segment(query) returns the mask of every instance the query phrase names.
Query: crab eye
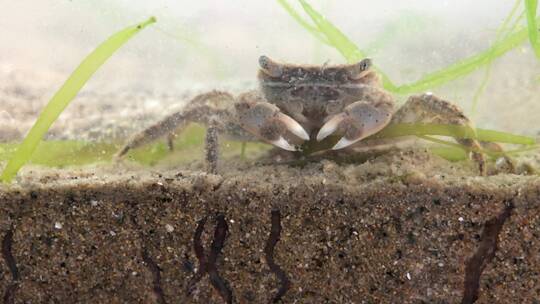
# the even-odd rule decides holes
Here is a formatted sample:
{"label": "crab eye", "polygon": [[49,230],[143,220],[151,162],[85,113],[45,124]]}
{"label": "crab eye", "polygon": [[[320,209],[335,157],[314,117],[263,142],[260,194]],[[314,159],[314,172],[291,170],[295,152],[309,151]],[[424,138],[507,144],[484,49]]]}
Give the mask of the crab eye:
{"label": "crab eye", "polygon": [[371,59],[369,58],[365,58],[357,64],[359,67],[361,71],[365,71],[369,69],[371,67],[372,63]]}
{"label": "crab eye", "polygon": [[372,62],[370,58],[366,58],[357,63],[352,65],[348,67],[347,71],[350,78],[356,80],[360,79],[365,76],[371,66]]}
{"label": "crab eye", "polygon": [[259,64],[262,70],[263,71],[267,74],[272,77],[278,77],[282,75],[282,69],[280,65],[272,60],[266,56],[265,57],[264,55],[259,57]]}

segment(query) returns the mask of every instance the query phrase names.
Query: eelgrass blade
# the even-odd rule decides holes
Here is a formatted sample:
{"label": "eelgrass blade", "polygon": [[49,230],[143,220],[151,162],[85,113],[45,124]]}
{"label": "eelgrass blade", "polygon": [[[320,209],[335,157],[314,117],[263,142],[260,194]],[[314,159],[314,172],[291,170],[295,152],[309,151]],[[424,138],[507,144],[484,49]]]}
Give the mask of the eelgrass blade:
{"label": "eelgrass blade", "polygon": [[147,20],[134,26],[131,26],[114,34],[101,44],[91,53],[85,58],[51,99],[45,107],[30,131],[18,148],[13,158],[10,159],[1,176],[0,180],[4,182],[8,182],[12,180],[22,166],[28,162],[39,143],[50,127],[76,95],[89,79],[97,70],[110,56],[133,36],[149,24],[156,22],[156,18],[152,17]]}
{"label": "eelgrass blade", "polygon": [[298,14],[286,0],[277,0],[278,3],[286,10],[289,15],[303,27],[323,43],[331,46],[330,42],[328,40],[324,35],[320,33],[318,29],[307,22]]}
{"label": "eelgrass blade", "polygon": [[434,124],[430,123],[426,124],[418,123],[403,123],[401,124],[393,124],[386,127],[378,133],[372,136],[372,138],[389,138],[416,135],[414,136],[435,135],[462,138],[469,138],[489,142],[507,143],[511,144],[530,145],[536,144],[536,140],[533,138],[525,136],[490,130],[480,129],[475,129],[465,126],[438,124]]}
{"label": "eelgrass blade", "polygon": [[539,32],[538,23],[536,18],[537,6],[537,0],[525,0],[525,9],[527,17],[528,32],[529,38],[530,43],[534,51],[537,58],[540,59],[540,42],[538,38],[538,30]]}
{"label": "eelgrass blade", "polygon": [[357,62],[366,57],[366,53],[361,50],[351,41],[337,28],[332,24],[323,16],[311,7],[307,2],[303,0],[299,0],[302,6],[305,11],[310,17],[317,27],[319,31],[323,33],[326,37],[331,45],[335,47],[345,58],[349,63]]}
{"label": "eelgrass blade", "polygon": [[421,135],[422,136],[418,136],[418,137],[431,142],[437,143],[451,147],[456,149],[460,149],[464,151],[470,152],[472,151],[482,153],[484,153],[491,157],[496,157],[505,153],[503,152],[497,151],[493,151],[486,149],[476,149],[462,145],[458,143],[452,142],[429,136]]}
{"label": "eelgrass blade", "polygon": [[492,142],[504,143],[526,145],[534,145],[537,143],[535,139],[531,137],[521,135],[517,135],[509,133],[491,130],[481,129],[476,129],[476,135],[478,136],[475,138],[481,141]]}
{"label": "eelgrass blade", "polygon": [[468,153],[469,152],[465,150],[460,148],[444,146],[436,146],[434,147],[430,147],[429,150],[432,153],[447,160],[452,161],[461,161],[467,159]]}
{"label": "eelgrass blade", "polygon": [[[393,83],[386,75],[379,70],[382,76],[385,89],[396,94],[408,94],[415,93],[431,89],[468,74],[482,66],[490,63],[499,57],[523,43],[528,37],[527,28],[514,32],[493,45],[488,49],[474,56],[467,58],[445,68],[426,75],[419,80],[412,83],[398,86]],[[347,37],[329,21],[323,16],[315,10],[304,0],[299,0],[307,14],[309,15],[317,26],[318,30],[327,37],[331,45],[335,48],[345,57],[347,61],[353,61],[358,58],[362,58],[365,54]],[[538,22],[538,18],[534,20]]]}
{"label": "eelgrass blade", "polygon": [[524,30],[517,31],[496,43],[490,48],[474,56],[467,58],[438,71],[426,75],[419,80],[413,83],[399,86],[394,92],[398,94],[407,94],[424,91],[444,84],[450,81],[466,75],[474,71],[482,66],[490,63],[504,54],[520,45],[527,39],[527,29],[522,29]]}
{"label": "eelgrass blade", "polygon": [[[442,140],[427,136],[418,136],[421,138],[426,140],[444,145],[445,146],[440,146],[430,147],[430,151],[448,160],[454,161],[463,160],[467,158],[467,153],[471,151],[471,150],[464,146],[454,143],[447,141]],[[532,145],[517,149],[502,151],[495,151],[483,149],[482,151],[476,151],[478,152],[482,152],[493,158],[504,156],[509,156],[518,155],[523,153],[540,149],[540,145]]]}
{"label": "eelgrass blade", "polygon": [[[509,23],[514,17],[520,5],[521,0],[515,0],[514,6],[512,8],[508,16],[504,20],[502,24],[497,31],[495,42],[499,41],[503,37],[514,31],[517,27],[523,15],[516,18],[513,25],[509,27]],[[471,107],[471,116],[474,117],[476,113],[476,111],[481,94],[482,95],[486,88],[491,74],[492,62],[486,66],[484,75],[482,80],[473,97]]]}
{"label": "eelgrass blade", "polygon": [[[330,45],[340,52],[345,59],[350,63],[358,62],[362,59],[367,57],[366,53],[358,48],[353,42],[336,27],[323,16],[314,9],[304,0],[299,0],[304,10],[310,17],[317,27],[317,28],[326,38],[328,40]],[[378,71],[382,78],[384,87],[390,91],[394,90],[395,86],[386,74],[380,70]]]}
{"label": "eelgrass blade", "polygon": [[[465,126],[430,124],[396,124],[387,127],[377,134],[372,137],[377,138],[386,138],[413,135],[425,140],[444,145],[446,147],[431,147],[430,150],[434,153],[448,160],[456,161],[465,159],[468,152],[474,151],[487,154],[489,156],[494,158],[506,155],[517,154],[538,149],[539,147],[536,143],[535,139],[528,137],[490,130],[478,129],[474,129]],[[494,151],[485,149],[475,150],[455,142],[432,137],[431,135],[440,135],[461,138],[473,138],[480,141],[518,144],[527,145],[523,148],[507,151]]]}

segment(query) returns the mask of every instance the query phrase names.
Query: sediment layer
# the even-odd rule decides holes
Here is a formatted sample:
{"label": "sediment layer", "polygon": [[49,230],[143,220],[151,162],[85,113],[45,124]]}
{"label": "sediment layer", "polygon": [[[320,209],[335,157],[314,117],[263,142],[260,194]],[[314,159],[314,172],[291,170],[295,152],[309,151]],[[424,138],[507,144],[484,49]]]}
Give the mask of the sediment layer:
{"label": "sediment layer", "polygon": [[[128,171],[88,169],[68,173],[25,171],[18,184],[0,187],[0,236],[2,240],[0,263],[0,291],[5,303],[122,303],[266,303],[270,302],[299,303],[530,303],[540,298],[540,180],[536,177],[509,175],[482,177],[456,175],[456,165],[418,153],[399,152],[359,165],[339,165],[329,161],[308,164],[302,168],[283,165],[240,165],[219,175],[209,175],[196,170]],[[431,163],[421,170],[419,163]]]}

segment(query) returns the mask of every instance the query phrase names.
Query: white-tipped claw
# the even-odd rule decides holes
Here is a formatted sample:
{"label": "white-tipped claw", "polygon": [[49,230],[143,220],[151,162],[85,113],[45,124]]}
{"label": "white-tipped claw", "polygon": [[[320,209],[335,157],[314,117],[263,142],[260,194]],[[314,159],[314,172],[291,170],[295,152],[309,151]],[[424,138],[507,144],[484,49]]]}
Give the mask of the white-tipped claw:
{"label": "white-tipped claw", "polygon": [[297,149],[289,143],[281,136],[278,139],[274,141],[270,141],[271,144],[285,150],[292,151],[297,151]]}
{"label": "white-tipped claw", "polygon": [[345,148],[355,143],[360,140],[360,138],[356,140],[349,140],[344,137],[338,141],[332,149],[333,150],[337,150]]}
{"label": "white-tipped claw", "polygon": [[345,114],[338,114],[326,122],[319,131],[316,137],[317,141],[321,141],[336,131],[339,125],[343,120],[345,118]]}
{"label": "white-tipped claw", "polygon": [[279,114],[279,118],[285,125],[287,129],[295,135],[302,139],[306,141],[310,139],[308,134],[305,130],[300,124],[290,117],[284,114]]}

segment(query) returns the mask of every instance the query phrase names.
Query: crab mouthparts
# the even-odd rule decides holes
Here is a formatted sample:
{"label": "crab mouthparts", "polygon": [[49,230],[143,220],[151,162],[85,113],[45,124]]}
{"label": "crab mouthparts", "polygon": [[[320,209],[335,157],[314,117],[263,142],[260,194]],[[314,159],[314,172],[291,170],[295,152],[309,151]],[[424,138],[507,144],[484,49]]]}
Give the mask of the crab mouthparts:
{"label": "crab mouthparts", "polygon": [[309,155],[317,152],[324,151],[332,150],[332,149],[340,139],[342,136],[335,135],[331,135],[323,140],[319,141],[313,138],[308,141],[303,142],[301,146],[298,149],[298,151],[301,151],[303,155]]}

